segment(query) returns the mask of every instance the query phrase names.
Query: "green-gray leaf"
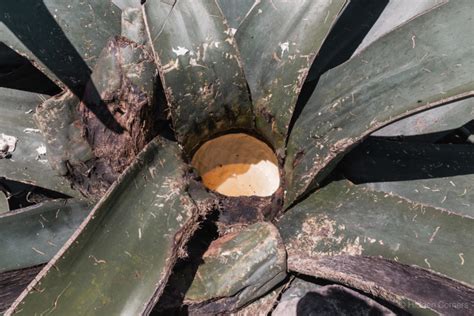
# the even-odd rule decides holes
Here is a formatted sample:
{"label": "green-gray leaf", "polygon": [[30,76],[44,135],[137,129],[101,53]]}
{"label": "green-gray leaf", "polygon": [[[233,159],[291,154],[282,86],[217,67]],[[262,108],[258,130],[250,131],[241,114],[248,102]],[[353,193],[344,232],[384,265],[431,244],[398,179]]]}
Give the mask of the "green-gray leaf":
{"label": "green-gray leaf", "polygon": [[353,145],[377,129],[395,120],[423,110],[474,95],[474,60],[470,57],[474,41],[474,37],[463,37],[472,27],[470,11],[465,9],[472,4],[467,0],[460,0],[447,3],[413,20],[381,38],[352,59],[322,76],[317,87],[293,128],[289,140],[285,165],[287,189],[285,205],[289,206],[299,197],[319,185],[336,164]]}

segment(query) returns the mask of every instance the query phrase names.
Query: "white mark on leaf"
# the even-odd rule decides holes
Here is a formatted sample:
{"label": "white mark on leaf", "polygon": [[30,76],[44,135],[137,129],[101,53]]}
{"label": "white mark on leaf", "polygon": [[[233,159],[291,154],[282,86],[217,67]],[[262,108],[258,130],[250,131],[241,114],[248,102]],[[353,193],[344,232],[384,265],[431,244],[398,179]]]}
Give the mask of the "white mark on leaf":
{"label": "white mark on leaf", "polygon": [[179,46],[175,49],[176,48],[172,48],[173,53],[174,53],[178,56],[182,56],[187,54],[190,51],[184,47]]}
{"label": "white mark on leaf", "polygon": [[285,42],[283,43],[279,43],[279,44],[281,51],[281,56],[283,56],[286,50],[287,51],[289,52],[289,42]]}

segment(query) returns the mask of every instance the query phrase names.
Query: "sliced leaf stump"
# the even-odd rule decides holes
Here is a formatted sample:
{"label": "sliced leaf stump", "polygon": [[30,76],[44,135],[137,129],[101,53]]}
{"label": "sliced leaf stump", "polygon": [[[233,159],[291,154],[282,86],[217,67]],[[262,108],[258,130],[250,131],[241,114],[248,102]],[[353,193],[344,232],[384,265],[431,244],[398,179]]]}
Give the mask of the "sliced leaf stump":
{"label": "sliced leaf stump", "polygon": [[217,313],[235,310],[268,292],[286,277],[286,254],[277,229],[270,223],[260,222],[247,227],[239,232],[228,234],[212,242],[208,250],[203,257],[204,262],[198,269],[194,280],[185,297],[185,303],[190,304],[190,310],[199,313]]}

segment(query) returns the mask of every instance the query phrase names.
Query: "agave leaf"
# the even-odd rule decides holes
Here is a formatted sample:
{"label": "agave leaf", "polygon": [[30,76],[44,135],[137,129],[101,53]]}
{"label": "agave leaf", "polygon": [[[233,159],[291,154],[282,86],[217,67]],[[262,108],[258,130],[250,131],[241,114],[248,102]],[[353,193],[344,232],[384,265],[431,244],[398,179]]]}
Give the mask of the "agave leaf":
{"label": "agave leaf", "polygon": [[85,85],[97,58],[109,37],[120,34],[120,17],[121,11],[109,1],[67,2],[55,0],[45,0],[32,3],[26,0],[18,1],[1,1],[0,6],[0,40],[21,54],[25,56],[37,67],[57,84],[63,88],[67,86],[71,88]]}
{"label": "agave leaf", "polygon": [[33,115],[37,105],[43,101],[46,100],[47,96],[29,92],[4,88],[0,88],[0,137],[2,134],[14,137],[16,140],[15,150],[11,152],[11,157],[7,159],[0,159],[0,174],[8,179],[16,181],[29,183],[46,189],[53,190],[71,196],[80,196],[80,194],[72,189],[67,181],[61,177],[53,170],[48,162],[47,157],[48,153],[46,149],[46,144],[40,132],[33,119]]}
{"label": "agave leaf", "polygon": [[397,304],[402,307],[405,300],[426,305],[438,311],[455,307],[437,305],[433,303],[440,300],[466,303],[472,299],[474,291],[471,287],[474,283],[474,252],[471,246],[473,218],[426,206],[380,192],[372,192],[366,188],[353,185],[346,180],[341,180],[327,185],[285,213],[278,226],[283,239],[287,248],[289,269],[299,272],[338,281],[374,294]]}
{"label": "agave leaf", "polygon": [[230,28],[235,29],[231,32],[235,33],[235,32],[258,3],[260,1],[250,0],[242,0],[238,1],[232,0],[217,0],[218,3],[226,19],[226,21]]}
{"label": "agave leaf", "polygon": [[[331,31],[321,48],[316,59],[311,66],[298,100],[292,122],[296,119],[299,114],[300,107],[306,103],[307,99],[313,91],[315,86],[321,75],[330,69],[336,67],[349,59],[354,51],[360,44],[366,35],[373,26],[387,5],[389,0],[372,1],[370,0],[363,0],[361,1],[349,1]],[[290,122],[290,129],[289,134],[291,131],[292,125]]]}
{"label": "agave leaf", "polygon": [[159,67],[161,78],[168,102],[176,136],[188,153],[203,141],[215,134],[230,129],[251,129],[254,120],[248,90],[233,37],[216,2],[212,1],[195,1],[191,0],[171,1],[149,0],[144,5],[145,13],[151,41]]}
{"label": "agave leaf", "polygon": [[425,205],[444,209],[450,212],[454,212],[460,215],[474,218],[474,146],[470,145],[431,144],[423,143],[408,143],[382,140],[369,138],[344,158],[343,164],[344,174],[348,179],[372,190],[395,194],[411,201]]}
{"label": "agave leaf", "polygon": [[242,57],[244,69],[251,93],[256,117],[257,128],[272,144],[277,149],[280,156],[284,156],[284,146],[291,117],[300,91],[310,67],[322,44],[345,4],[345,0],[326,1],[322,0],[299,0],[297,6],[293,1],[273,0],[255,1],[255,6],[240,26],[235,36]]}
{"label": "agave leaf", "polygon": [[74,315],[113,315],[117,314],[136,315],[150,312],[162,292],[178,253],[197,226],[196,222],[199,215],[193,202],[186,192],[187,182],[185,175],[188,168],[181,160],[178,144],[156,138],[145,147],[134,163],[124,172],[55,257],[51,260],[8,311],[30,315],[40,311],[59,314]]}
{"label": "agave leaf", "polygon": [[454,130],[474,120],[474,97],[463,100],[435,108],[407,117],[384,127],[371,134],[372,136],[383,137],[408,136],[419,136],[410,138],[418,140],[434,142],[440,139]]}
{"label": "agave leaf", "polygon": [[386,315],[395,316],[396,314],[376,301],[355,291],[340,285],[330,285],[322,286],[309,282],[297,279],[292,282],[290,287],[283,293],[276,308],[271,314],[276,316],[297,315],[342,315]]}
{"label": "agave leaf", "polygon": [[279,224],[279,227],[287,248],[290,260],[301,254],[313,257],[320,257],[344,254],[358,256],[380,256],[406,264],[413,265],[432,270],[467,284],[474,284],[474,251],[470,244],[474,233],[472,229],[474,219],[453,210],[448,211],[427,206],[384,193],[371,191],[364,187],[352,185],[346,179],[329,184],[286,212]]}
{"label": "agave leaf", "polygon": [[90,207],[85,201],[75,200],[54,200],[44,202],[25,208],[0,215],[0,265],[0,272],[25,268],[41,264],[50,260],[70,237],[90,211]]}
{"label": "agave leaf", "polygon": [[[464,315],[470,310],[474,293],[472,288],[453,281],[419,268],[406,266],[395,262],[377,258],[342,256],[335,256],[318,259],[306,257],[300,257],[297,262],[289,262],[289,269],[299,273],[322,278],[347,285],[388,301],[412,315]],[[453,304],[445,304],[441,302],[453,302]]]}
{"label": "agave leaf", "polygon": [[197,314],[213,314],[226,312],[238,309],[253,300],[265,294],[286,277],[286,253],[276,228],[270,223],[260,222],[249,226],[241,231],[226,235],[212,242],[208,250],[203,257],[204,262],[198,269],[194,280],[186,294],[185,303],[190,305],[190,311],[196,310]]}
{"label": "agave leaf", "polygon": [[474,38],[464,38],[464,33],[470,30],[470,15],[465,8],[470,6],[469,1],[461,0],[445,4],[411,21],[375,42],[368,48],[344,64],[331,70],[321,77],[319,83],[295,124],[289,139],[285,165],[287,189],[285,205],[289,206],[300,196],[318,185],[352,146],[375,130],[393,121],[420,111],[461,99],[474,94],[474,61],[470,57],[471,49],[474,45]]}
{"label": "agave leaf", "polygon": [[420,0],[416,1],[406,0],[398,0],[394,1],[389,1],[389,2],[380,16],[378,20],[367,34],[362,42],[352,55],[358,55],[363,50],[375,41],[384,35],[392,31],[396,28],[410,20],[432,9],[449,1],[450,0]]}

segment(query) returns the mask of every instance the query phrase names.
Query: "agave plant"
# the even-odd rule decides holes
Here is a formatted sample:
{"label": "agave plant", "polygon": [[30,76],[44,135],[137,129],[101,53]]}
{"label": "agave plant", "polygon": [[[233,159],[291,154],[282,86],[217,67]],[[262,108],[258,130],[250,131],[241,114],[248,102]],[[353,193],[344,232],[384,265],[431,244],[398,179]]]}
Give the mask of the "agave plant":
{"label": "agave plant", "polygon": [[377,1],[314,0],[196,1],[189,0],[103,1],[1,1],[0,6],[0,241],[0,310],[9,315],[124,315],[177,313],[254,315],[359,314],[470,314],[474,311],[473,166],[474,71],[472,6],[469,0]]}

